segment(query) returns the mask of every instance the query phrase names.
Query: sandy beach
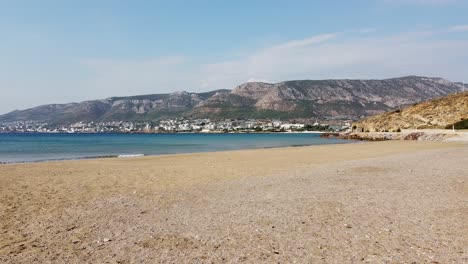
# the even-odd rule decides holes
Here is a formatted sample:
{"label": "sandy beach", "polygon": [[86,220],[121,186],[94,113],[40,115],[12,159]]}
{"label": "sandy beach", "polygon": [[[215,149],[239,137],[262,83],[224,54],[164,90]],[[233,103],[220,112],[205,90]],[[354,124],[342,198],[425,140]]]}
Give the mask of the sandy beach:
{"label": "sandy beach", "polygon": [[0,165],[0,263],[7,263],[310,263],[468,263],[468,144],[461,142],[431,142],[388,141],[351,144],[171,155],[122,159],[105,159]]}

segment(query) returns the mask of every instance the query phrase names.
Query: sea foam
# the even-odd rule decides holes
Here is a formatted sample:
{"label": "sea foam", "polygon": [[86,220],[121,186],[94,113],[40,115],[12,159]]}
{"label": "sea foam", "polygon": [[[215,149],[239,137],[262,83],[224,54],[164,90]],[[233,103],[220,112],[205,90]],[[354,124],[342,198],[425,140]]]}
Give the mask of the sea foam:
{"label": "sea foam", "polygon": [[143,154],[123,154],[121,155],[116,156],[119,158],[128,158],[141,157],[145,155]]}

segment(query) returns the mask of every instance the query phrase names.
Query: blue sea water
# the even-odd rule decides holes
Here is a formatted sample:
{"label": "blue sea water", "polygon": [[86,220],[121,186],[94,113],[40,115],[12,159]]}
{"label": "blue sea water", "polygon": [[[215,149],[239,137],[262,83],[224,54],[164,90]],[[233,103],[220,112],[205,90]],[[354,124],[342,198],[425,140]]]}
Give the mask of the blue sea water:
{"label": "blue sea water", "polygon": [[334,139],[322,139],[319,134],[304,133],[244,134],[63,134],[29,133],[17,134],[0,134],[0,163],[7,163],[75,159],[105,157],[114,157],[120,155],[132,155],[136,154],[153,155],[231,150],[266,148],[291,146],[314,145],[348,143],[349,141]]}

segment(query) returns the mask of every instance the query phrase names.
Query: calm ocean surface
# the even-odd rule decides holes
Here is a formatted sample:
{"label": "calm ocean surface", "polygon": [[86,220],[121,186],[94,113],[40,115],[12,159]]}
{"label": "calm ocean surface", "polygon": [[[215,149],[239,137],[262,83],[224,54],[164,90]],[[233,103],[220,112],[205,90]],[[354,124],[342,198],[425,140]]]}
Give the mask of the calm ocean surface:
{"label": "calm ocean surface", "polygon": [[280,134],[275,134],[0,134],[0,163],[74,159],[104,157],[133,154],[155,155],[164,154],[199,152],[262,148],[309,145],[315,145],[345,143],[350,141],[335,139],[322,139],[319,134],[304,133],[300,134]]}

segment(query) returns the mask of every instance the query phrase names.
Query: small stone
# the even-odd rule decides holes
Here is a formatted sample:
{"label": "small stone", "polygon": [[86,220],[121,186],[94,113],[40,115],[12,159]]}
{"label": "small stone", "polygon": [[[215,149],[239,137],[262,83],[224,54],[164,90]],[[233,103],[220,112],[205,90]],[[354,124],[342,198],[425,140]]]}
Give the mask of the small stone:
{"label": "small stone", "polygon": [[78,243],[81,241],[78,239],[73,239],[72,242],[74,244]]}
{"label": "small stone", "polygon": [[411,169],[407,170],[410,172],[413,172],[413,170]]}
{"label": "small stone", "polygon": [[347,228],[352,228],[352,226],[348,224],[343,225]]}
{"label": "small stone", "polygon": [[104,242],[108,242],[112,240],[108,238],[104,238],[103,241]]}

